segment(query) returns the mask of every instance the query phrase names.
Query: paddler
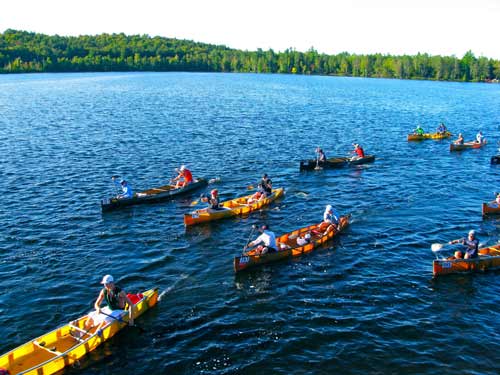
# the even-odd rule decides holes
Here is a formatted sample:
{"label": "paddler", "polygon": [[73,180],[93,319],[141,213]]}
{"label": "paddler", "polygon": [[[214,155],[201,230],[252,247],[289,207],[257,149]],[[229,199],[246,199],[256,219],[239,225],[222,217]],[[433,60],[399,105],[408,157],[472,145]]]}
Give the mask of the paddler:
{"label": "paddler", "polygon": [[173,179],[173,181],[177,181],[175,188],[180,188],[184,187],[193,182],[193,179],[191,171],[184,166],[186,165],[181,165],[181,166],[178,170],[178,176]]}
{"label": "paddler", "polygon": [[437,133],[441,134],[445,134],[447,131],[447,129],[444,123],[440,123],[437,129]]}
{"label": "paddler", "polygon": [[463,145],[464,143],[464,138],[461,132],[460,134],[459,132],[457,140],[456,140],[452,143],[459,145]]}
{"label": "paddler", "polygon": [[481,144],[485,142],[485,137],[483,136],[481,131],[479,131],[476,136],[476,143],[477,143]]}
{"label": "paddler", "polygon": [[467,238],[463,238],[455,240],[449,242],[449,244],[454,244],[459,243],[465,246],[465,254],[461,251],[455,251],[455,258],[459,259],[461,258],[466,259],[470,259],[477,258],[478,256],[479,241],[476,236],[474,230],[470,230]]}
{"label": "paddler", "polygon": [[[133,195],[133,191],[131,187],[126,180],[122,179],[119,183],[119,187],[121,188],[122,192],[122,193],[117,195],[118,200],[119,199],[125,199],[132,198],[134,194]],[[112,177],[113,182],[117,185],[116,177]]]}
{"label": "paddler", "polygon": [[315,152],[317,155],[317,162],[325,162],[326,160],[326,156],[323,150],[318,146],[315,151]]}
{"label": "paddler", "polygon": [[353,145],[354,147],[354,151],[353,149],[352,153],[356,154],[350,159],[353,160],[363,159],[365,156],[363,148],[362,148],[359,144],[355,143]]}
{"label": "paddler", "polygon": [[[134,323],[133,312],[134,304],[128,297],[124,290],[114,283],[114,278],[110,275],[105,275],[100,283],[104,286],[101,290],[97,299],[94,305],[95,311],[88,314],[88,318],[85,324],[85,330],[88,330],[92,327],[97,327],[98,330],[104,327],[107,323],[111,323],[116,320],[121,320],[126,305],[128,305],[129,320],[128,322],[131,327]],[[101,304],[104,300],[107,305],[101,309]]]}
{"label": "paddler", "polygon": [[269,178],[267,174],[264,174],[262,177],[261,182],[263,191],[265,192],[267,196],[270,196],[272,193],[272,182],[270,178]]}
{"label": "paddler", "polygon": [[253,204],[261,200],[262,199],[266,198],[267,195],[266,194],[263,190],[262,185],[263,184],[259,183],[257,192],[248,198],[247,203],[248,204]]}
{"label": "paddler", "polygon": [[220,203],[217,189],[212,189],[209,196],[205,195],[201,197],[201,200],[208,203],[207,211],[209,212],[212,210],[220,210],[224,208],[220,206]]}
{"label": "paddler", "polygon": [[277,252],[277,246],[276,237],[274,232],[270,231],[268,225],[264,225],[259,228],[260,235],[253,241],[249,243],[245,246],[245,250],[250,247],[250,248],[259,245],[256,249],[256,254],[263,254]]}
{"label": "paddler", "polygon": [[419,135],[424,135],[425,132],[424,131],[420,124],[419,124],[415,130],[414,129],[414,134]]}
{"label": "paddler", "polygon": [[332,205],[327,205],[324,212],[323,217],[323,222],[319,224],[318,229],[314,230],[315,234],[320,234],[324,236],[332,230],[338,229],[339,221],[340,217],[334,209]]}

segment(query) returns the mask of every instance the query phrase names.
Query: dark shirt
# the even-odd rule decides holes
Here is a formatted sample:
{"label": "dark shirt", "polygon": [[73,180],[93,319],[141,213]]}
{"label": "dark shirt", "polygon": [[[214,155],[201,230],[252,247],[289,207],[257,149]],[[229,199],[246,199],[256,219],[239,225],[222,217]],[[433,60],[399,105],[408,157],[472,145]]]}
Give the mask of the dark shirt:
{"label": "dark shirt", "polygon": [[263,178],[261,181],[262,185],[262,189],[269,195],[272,194],[272,183],[271,179],[267,178],[268,179]]}
{"label": "dark shirt", "polygon": [[470,258],[476,258],[478,257],[478,253],[479,241],[477,238],[473,240],[469,240],[468,238],[463,238],[462,243],[465,247],[466,245],[466,254],[468,254]]}
{"label": "dark shirt", "polygon": [[119,302],[119,297],[118,297],[121,291],[122,291],[121,288],[115,285],[115,287],[112,291],[108,292],[108,291],[105,287],[104,290],[104,294],[106,302],[108,306],[111,310],[115,310],[120,309]]}

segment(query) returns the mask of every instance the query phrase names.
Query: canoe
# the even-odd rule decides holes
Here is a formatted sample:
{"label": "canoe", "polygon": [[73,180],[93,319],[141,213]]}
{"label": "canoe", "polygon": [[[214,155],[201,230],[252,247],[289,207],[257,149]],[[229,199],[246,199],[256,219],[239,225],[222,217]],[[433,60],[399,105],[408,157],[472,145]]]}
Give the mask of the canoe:
{"label": "canoe", "polygon": [[472,259],[454,259],[450,260],[442,259],[435,259],[433,262],[433,273],[434,277],[448,274],[461,273],[481,272],[494,269],[500,268],[500,245],[479,249],[479,254],[478,258]]}
{"label": "canoe", "polygon": [[227,201],[221,203],[223,209],[219,210],[209,210],[205,209],[197,210],[191,213],[184,214],[184,224],[187,226],[222,219],[239,215],[245,215],[260,209],[269,204],[284,194],[284,190],[282,187],[278,189],[274,189],[270,196],[252,204],[248,204],[246,203],[252,195],[250,195]]}
{"label": "canoe", "polygon": [[300,161],[300,171],[327,168],[340,168],[348,166],[358,165],[367,163],[374,162],[376,156],[372,155],[366,155],[364,158],[352,160],[350,157],[336,157],[330,158],[323,162],[318,162],[314,159]]}
{"label": "canoe", "polygon": [[500,215],[500,207],[494,200],[493,202],[483,203],[482,204],[482,216],[493,215]]}
{"label": "canoe", "polygon": [[500,164],[500,155],[496,155],[492,157],[491,158],[491,164]]}
{"label": "canoe", "polygon": [[470,142],[467,142],[463,144],[453,144],[455,143],[450,144],[450,151],[459,151],[467,149],[475,149],[483,147],[485,144],[486,146],[486,142],[480,143],[478,143],[474,141]]}
{"label": "canoe", "polygon": [[207,186],[208,182],[204,178],[199,178],[190,184],[182,188],[176,188],[172,185],[166,185],[138,192],[131,198],[120,198],[112,197],[101,200],[101,207],[103,211],[107,211],[118,208],[132,205],[148,203],[155,203],[172,199],[178,196],[192,192],[202,187]]}
{"label": "canoe", "polygon": [[447,131],[448,132],[442,133],[425,133],[422,135],[412,134],[408,134],[407,139],[409,141],[418,141],[430,139],[438,140],[448,138],[452,135],[452,133]]}
{"label": "canoe", "polygon": [[[276,239],[279,244],[285,244],[291,248],[287,249],[281,250],[277,252],[264,254],[260,255],[256,254],[255,250],[252,250],[234,258],[234,269],[236,273],[244,270],[250,268],[264,264],[273,262],[288,258],[292,258],[311,252],[320,245],[326,242],[332,238],[347,227],[350,219],[350,215],[341,216],[339,230],[333,230],[325,235],[311,232],[317,228],[319,224],[316,224],[305,227],[283,235]],[[297,245],[296,239],[299,235],[303,235],[309,232],[312,234],[311,242],[302,246]]]}
{"label": "canoe", "polygon": [[[53,374],[74,363],[86,354],[92,351],[127,325],[128,317],[128,312],[124,312],[122,321],[114,320],[103,327],[100,333],[96,332],[96,326],[87,331],[83,327],[88,315],[86,315],[22,345],[6,353],[0,357],[0,368],[10,371],[11,375],[23,374],[36,375],[46,375]],[[158,288],[145,291],[141,294],[129,296],[135,304],[134,319],[156,304],[158,297]]]}

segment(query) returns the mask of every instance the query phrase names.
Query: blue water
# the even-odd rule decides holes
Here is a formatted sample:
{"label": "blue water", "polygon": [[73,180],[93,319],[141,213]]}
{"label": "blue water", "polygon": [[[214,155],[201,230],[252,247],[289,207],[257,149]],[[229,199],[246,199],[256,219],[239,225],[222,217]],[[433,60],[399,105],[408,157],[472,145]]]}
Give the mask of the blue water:
{"label": "blue water", "polygon": [[[483,243],[498,242],[500,221],[481,219],[480,202],[492,199],[498,186],[499,169],[488,162],[496,150],[500,120],[500,89],[498,85],[278,75],[153,73],[49,74],[0,76],[0,193],[4,197],[0,212],[0,321],[2,325],[1,354],[90,310],[99,291],[99,280],[110,272],[127,291],[140,291],[157,285],[163,295],[159,305],[138,320],[145,332],[128,328],[82,360],[80,368],[64,370],[69,374],[146,374],[156,373],[195,374],[315,373],[326,374],[498,374],[500,278],[499,272],[432,279],[432,255],[429,245],[463,236],[470,229],[476,229]],[[283,186],[288,191],[284,199],[255,215],[184,229],[182,216],[196,195],[163,204],[137,206],[102,215],[98,201],[114,192],[109,176],[118,174],[128,179],[136,190],[161,185],[171,178],[179,164],[186,164],[196,176],[221,179],[213,184],[225,199],[247,194],[246,186],[256,183],[264,171],[270,175],[276,187]],[[233,257],[240,253],[253,224],[267,223],[278,234],[320,221],[325,204],[332,204],[342,213],[353,212],[352,226],[328,247],[303,257],[235,275],[232,266]],[[347,154],[353,142],[362,143],[366,152],[377,156],[375,163],[352,169],[299,173],[299,159],[313,156],[314,148],[320,144],[329,156]],[[420,122],[431,131],[443,120],[453,133],[463,132],[468,141],[481,129],[491,143],[482,149],[450,154],[447,141],[406,142],[406,133]]]}

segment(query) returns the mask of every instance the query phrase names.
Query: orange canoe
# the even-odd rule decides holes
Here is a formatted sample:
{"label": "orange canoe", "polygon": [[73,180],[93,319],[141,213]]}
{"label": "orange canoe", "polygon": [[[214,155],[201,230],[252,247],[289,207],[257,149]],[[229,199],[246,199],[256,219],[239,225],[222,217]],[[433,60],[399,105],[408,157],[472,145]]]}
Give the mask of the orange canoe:
{"label": "orange canoe", "polygon": [[478,272],[500,268],[500,245],[493,246],[479,249],[479,254],[478,258],[472,259],[435,259],[433,262],[433,273],[434,277],[448,274]]}
{"label": "orange canoe", "polygon": [[[349,223],[350,215],[340,217],[340,225],[338,230],[332,230],[325,235],[321,234],[314,234],[313,230],[317,228],[319,224],[316,224],[305,227],[283,235],[277,238],[277,243],[286,245],[289,248],[272,253],[260,254],[262,255],[256,254],[255,249],[234,258],[234,269],[236,273],[252,267],[285,259],[299,256],[303,254],[311,252],[320,245],[326,242],[335,236],[347,227]],[[297,245],[297,239],[299,235],[304,235],[309,232],[310,232],[312,236],[310,242],[302,246]]]}
{"label": "orange canoe", "polygon": [[467,149],[474,149],[484,147],[482,146],[486,145],[486,141],[482,143],[478,143],[474,141],[470,142],[467,142],[463,144],[456,144],[454,143],[450,144],[450,151],[459,151]]}

